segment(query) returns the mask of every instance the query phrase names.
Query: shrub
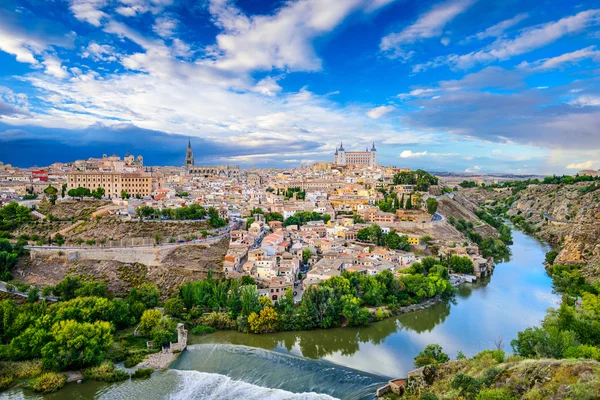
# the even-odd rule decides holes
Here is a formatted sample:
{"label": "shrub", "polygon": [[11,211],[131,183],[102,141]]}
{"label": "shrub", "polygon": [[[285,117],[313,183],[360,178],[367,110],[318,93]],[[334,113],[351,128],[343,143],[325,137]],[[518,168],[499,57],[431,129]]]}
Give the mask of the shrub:
{"label": "shrub", "polygon": [[29,360],[25,361],[21,361],[10,364],[10,370],[12,374],[17,379],[24,379],[33,378],[41,375],[43,371],[43,365],[41,360]]}
{"label": "shrub", "polygon": [[53,286],[44,286],[41,292],[42,296],[46,297],[52,295],[54,288]]}
{"label": "shrub", "polygon": [[124,366],[127,368],[131,368],[136,366],[138,364],[144,360],[145,356],[146,355],[139,353],[135,353],[137,354],[132,354],[127,357],[124,362]]}
{"label": "shrub", "polygon": [[436,344],[431,344],[426,346],[424,350],[414,357],[414,363],[415,367],[420,367],[428,365],[435,365],[449,361],[449,358],[447,354],[443,353],[443,350],[441,346]]}
{"label": "shrub", "polygon": [[518,397],[513,396],[509,390],[505,388],[493,388],[489,389],[484,389],[479,392],[475,400],[516,400]]}
{"label": "shrub", "polygon": [[579,345],[577,346],[572,346],[566,349],[564,353],[564,358],[577,358],[592,359],[600,361],[600,350],[596,347],[588,345]]}
{"label": "shrub", "polygon": [[486,357],[487,355],[491,355],[491,356],[495,361],[499,363],[503,363],[505,360],[505,352],[502,350],[493,350],[487,349],[477,354],[474,358],[477,360],[479,360]]}
{"label": "shrub", "polygon": [[15,290],[15,286],[13,284],[9,283],[7,283],[6,286],[7,291],[10,292],[14,292]]}
{"label": "shrub", "polygon": [[474,378],[469,375],[461,373],[457,373],[454,377],[451,382],[451,387],[454,389],[459,389],[462,394],[466,394],[475,395],[479,390],[481,386],[481,382]]}
{"label": "shrub", "polygon": [[145,379],[149,378],[152,374],[154,369],[150,368],[138,368],[131,376],[132,379]]}
{"label": "shrub", "polygon": [[419,398],[419,400],[439,400],[439,398],[434,394],[430,392],[424,392]]}
{"label": "shrub", "polygon": [[13,379],[12,375],[8,375],[0,377],[0,390],[4,390],[9,388],[12,385]]}
{"label": "shrub", "polygon": [[14,284],[19,292],[26,292],[29,290],[30,286],[29,284],[21,282],[15,281]]}
{"label": "shrub", "polygon": [[166,315],[170,315],[174,317],[181,318],[185,311],[185,306],[183,300],[179,296],[168,299],[165,303],[164,310]]}
{"label": "shrub", "polygon": [[83,371],[84,376],[86,379],[109,382],[114,382],[123,381],[129,378],[129,374],[124,371],[115,368],[114,364],[111,362],[105,362],[100,365],[96,367],[89,368]]}
{"label": "shrub", "polygon": [[65,375],[53,372],[49,372],[42,375],[34,382],[33,386],[33,390],[44,394],[56,392],[66,384],[66,377]]}
{"label": "shrub", "polygon": [[192,329],[192,333],[195,335],[204,335],[213,333],[217,330],[215,328],[208,326],[202,325],[198,325]]}

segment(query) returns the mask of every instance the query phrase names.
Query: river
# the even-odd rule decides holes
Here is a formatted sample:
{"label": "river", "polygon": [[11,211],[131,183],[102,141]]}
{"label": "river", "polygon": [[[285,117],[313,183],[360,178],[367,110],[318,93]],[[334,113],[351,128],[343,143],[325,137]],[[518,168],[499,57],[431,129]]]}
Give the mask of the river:
{"label": "river", "polygon": [[[535,239],[518,231],[513,231],[512,260],[498,264],[492,277],[473,284],[462,284],[455,299],[418,311],[385,320],[366,327],[279,333],[264,335],[251,335],[225,331],[202,337],[190,337],[190,346],[167,372],[156,372],[147,381],[130,381],[114,384],[91,382],[80,385],[71,384],[56,394],[43,397],[50,399],[242,399],[372,399],[376,388],[389,378],[404,377],[412,368],[413,357],[428,344],[437,343],[454,359],[459,350],[469,357],[484,349],[493,347],[501,337],[506,350],[510,352],[510,342],[520,330],[539,324],[548,308],[559,305],[560,297],[552,293],[551,279],[546,275],[542,262],[549,248]],[[28,391],[13,390],[0,397],[12,399],[36,399],[41,397]]]}

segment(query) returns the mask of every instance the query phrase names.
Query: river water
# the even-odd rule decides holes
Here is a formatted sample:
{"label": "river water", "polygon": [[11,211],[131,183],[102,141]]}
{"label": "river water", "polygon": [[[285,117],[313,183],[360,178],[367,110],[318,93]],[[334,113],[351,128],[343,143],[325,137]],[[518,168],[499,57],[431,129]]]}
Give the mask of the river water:
{"label": "river water", "polygon": [[[459,350],[471,356],[486,348],[492,348],[501,337],[506,350],[510,352],[510,342],[521,329],[541,323],[547,308],[559,305],[560,297],[552,293],[551,279],[546,275],[542,262],[549,248],[535,239],[515,230],[511,261],[498,264],[492,277],[473,284],[462,284],[455,299],[425,309],[375,323],[367,327],[278,333],[266,335],[249,335],[236,332],[219,332],[203,337],[190,337],[190,346],[168,371],[154,373],[149,380],[108,384],[89,382],[82,385],[71,384],[56,394],[43,397],[50,399],[245,399],[373,399],[376,388],[389,378],[404,377],[412,368],[413,357],[428,344],[437,343],[454,359]],[[11,399],[42,398],[28,391],[14,390],[0,396]]]}

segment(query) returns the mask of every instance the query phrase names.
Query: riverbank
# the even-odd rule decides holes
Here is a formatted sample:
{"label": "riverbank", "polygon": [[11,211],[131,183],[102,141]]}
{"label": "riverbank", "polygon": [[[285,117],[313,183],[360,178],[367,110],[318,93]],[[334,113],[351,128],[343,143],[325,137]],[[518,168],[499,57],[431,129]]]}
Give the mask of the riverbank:
{"label": "riverbank", "polygon": [[[511,261],[498,264],[492,277],[481,279],[472,284],[458,286],[453,300],[437,300],[401,308],[403,312],[367,326],[280,332],[251,335],[232,330],[220,331],[204,336],[189,335],[187,348],[167,370],[156,372],[142,385],[129,381],[115,384],[87,381],[82,385],[69,384],[50,399],[75,398],[84,399],[101,398],[105,393],[130,399],[167,398],[206,398],[217,393],[223,399],[231,398],[231,390],[241,390],[245,399],[251,399],[271,391],[284,390],[283,398],[339,398],[360,400],[372,399],[376,390],[389,380],[414,370],[412,358],[428,344],[438,342],[453,359],[459,350],[469,357],[494,346],[494,341],[501,335],[506,344],[525,328],[538,325],[546,313],[546,309],[557,305],[561,298],[552,293],[552,284],[542,264],[549,246],[515,230]],[[16,389],[7,393],[29,400],[40,398],[27,391]],[[325,373],[327,385],[319,385]]]}

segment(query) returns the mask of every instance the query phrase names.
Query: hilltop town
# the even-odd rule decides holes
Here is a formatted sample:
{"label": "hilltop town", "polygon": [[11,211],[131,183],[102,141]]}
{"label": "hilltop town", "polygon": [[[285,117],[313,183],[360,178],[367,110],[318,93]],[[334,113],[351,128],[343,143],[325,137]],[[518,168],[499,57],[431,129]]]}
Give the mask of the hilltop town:
{"label": "hilltop town", "polygon": [[68,274],[81,274],[106,281],[114,292],[126,292],[137,283],[128,276],[138,275],[158,285],[166,295],[187,281],[211,276],[238,279],[248,275],[255,279],[259,294],[277,300],[290,288],[298,302],[305,288],[350,270],[370,277],[386,270],[398,275],[426,257],[468,257],[473,267],[450,272],[464,273],[468,276],[453,276],[455,284],[489,274],[493,267],[493,251],[479,249],[483,238],[489,237],[492,244],[499,241],[497,230],[477,217],[466,200],[436,177],[424,171],[379,166],[375,142],[363,152],[347,152],[342,144],[337,147],[332,162],[321,162],[290,169],[243,169],[236,165],[196,166],[191,141],[185,152],[185,165],[178,167],[145,167],[142,157],[128,154],[123,158],[116,155],[64,163],[56,163],[44,168],[22,169],[3,164],[0,168],[0,201],[5,205],[14,202],[31,209],[36,221],[20,228],[12,235],[27,240],[30,257],[19,262],[12,275],[30,284],[54,285]]}

